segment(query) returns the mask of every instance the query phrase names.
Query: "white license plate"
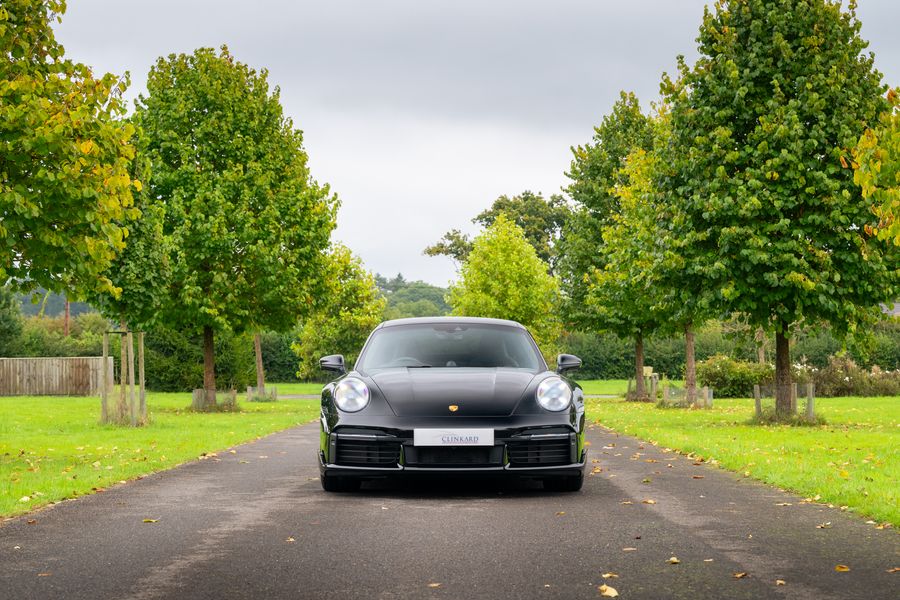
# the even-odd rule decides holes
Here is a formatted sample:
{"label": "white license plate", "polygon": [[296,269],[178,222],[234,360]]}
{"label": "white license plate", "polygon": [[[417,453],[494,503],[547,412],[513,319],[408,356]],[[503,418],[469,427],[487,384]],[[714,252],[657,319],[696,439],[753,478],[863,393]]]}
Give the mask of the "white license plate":
{"label": "white license plate", "polygon": [[494,429],[414,429],[414,446],[494,446]]}

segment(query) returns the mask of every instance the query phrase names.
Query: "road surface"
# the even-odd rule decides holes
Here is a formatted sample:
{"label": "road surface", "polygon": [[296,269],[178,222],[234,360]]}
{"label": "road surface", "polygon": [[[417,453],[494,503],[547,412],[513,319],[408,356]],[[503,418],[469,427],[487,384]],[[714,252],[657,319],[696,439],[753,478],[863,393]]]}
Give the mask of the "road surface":
{"label": "road surface", "polygon": [[[594,426],[590,432],[592,471],[581,493],[546,493],[538,484],[505,486],[474,480],[371,486],[356,494],[327,494],[320,489],[316,464],[317,426],[311,423],[148,478],[0,523],[0,598],[132,599],[243,598],[465,598],[598,598],[600,584],[617,589],[620,598],[686,598],[895,599],[900,597],[900,574],[886,572],[900,565],[900,535],[892,529],[878,530],[864,520],[802,499]],[[836,572],[836,565],[847,565],[849,572]]]}

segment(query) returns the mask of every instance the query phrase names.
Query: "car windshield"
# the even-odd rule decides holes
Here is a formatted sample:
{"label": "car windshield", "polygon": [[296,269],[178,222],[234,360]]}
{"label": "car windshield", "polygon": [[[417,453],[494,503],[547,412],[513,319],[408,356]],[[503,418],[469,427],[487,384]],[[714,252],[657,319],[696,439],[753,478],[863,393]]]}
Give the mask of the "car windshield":
{"label": "car windshield", "polygon": [[528,333],[522,328],[500,325],[461,323],[428,323],[383,327],[373,334],[360,357],[358,368],[365,372],[396,368],[514,368],[537,372],[543,368],[542,358]]}

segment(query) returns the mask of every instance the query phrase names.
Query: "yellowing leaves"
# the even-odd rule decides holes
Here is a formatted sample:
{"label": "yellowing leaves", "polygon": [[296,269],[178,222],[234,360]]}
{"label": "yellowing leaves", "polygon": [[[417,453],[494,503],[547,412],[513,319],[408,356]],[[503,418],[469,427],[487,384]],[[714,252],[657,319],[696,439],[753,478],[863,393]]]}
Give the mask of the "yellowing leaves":
{"label": "yellowing leaves", "polygon": [[83,154],[88,155],[94,149],[94,145],[93,141],[89,140],[85,140],[79,144],[79,148]]}
{"label": "yellowing leaves", "polygon": [[601,596],[615,598],[619,595],[616,589],[610,586],[603,584],[598,587],[598,590]]}
{"label": "yellowing leaves", "polygon": [[150,524],[159,522],[159,519],[146,518],[141,522],[145,523]]}
{"label": "yellowing leaves", "polygon": [[667,562],[670,564],[680,564],[681,561],[675,556],[673,556],[669,558]]}
{"label": "yellowing leaves", "polygon": [[840,564],[839,564],[835,566],[834,570],[837,572],[847,572],[851,571],[850,567],[846,565]]}

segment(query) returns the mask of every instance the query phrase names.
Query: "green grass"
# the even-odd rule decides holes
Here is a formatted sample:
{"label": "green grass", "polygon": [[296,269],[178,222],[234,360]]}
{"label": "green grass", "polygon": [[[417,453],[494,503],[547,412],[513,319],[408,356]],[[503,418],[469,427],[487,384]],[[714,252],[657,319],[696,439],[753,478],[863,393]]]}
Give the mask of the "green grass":
{"label": "green grass", "polygon": [[754,426],[747,424],[753,414],[753,400],[716,400],[712,410],[660,409],[651,404],[629,403],[616,399],[591,399],[587,402],[589,419],[624,434],[635,436],[661,446],[692,454],[722,467],[810,498],[820,496],[820,502],[843,506],[866,517],[900,527],[900,398],[817,398],[817,413],[826,419],[827,425],[812,427],[792,427],[784,425]]}
{"label": "green grass", "polygon": [[267,383],[267,388],[272,387],[276,388],[279,395],[314,395],[318,397],[321,393],[324,384],[320,383],[305,383],[292,382],[288,383]]}
{"label": "green grass", "polygon": [[198,414],[184,410],[190,403],[190,394],[150,393],[146,398],[151,421],[148,426],[136,429],[98,424],[100,403],[98,398],[53,397],[0,397],[0,516],[15,515],[49,503],[89,493],[96,489],[172,467],[198,457],[203,453],[215,452],[313,419],[319,414],[318,400],[284,400],[274,403],[252,403],[239,401],[241,411],[230,413]]}

